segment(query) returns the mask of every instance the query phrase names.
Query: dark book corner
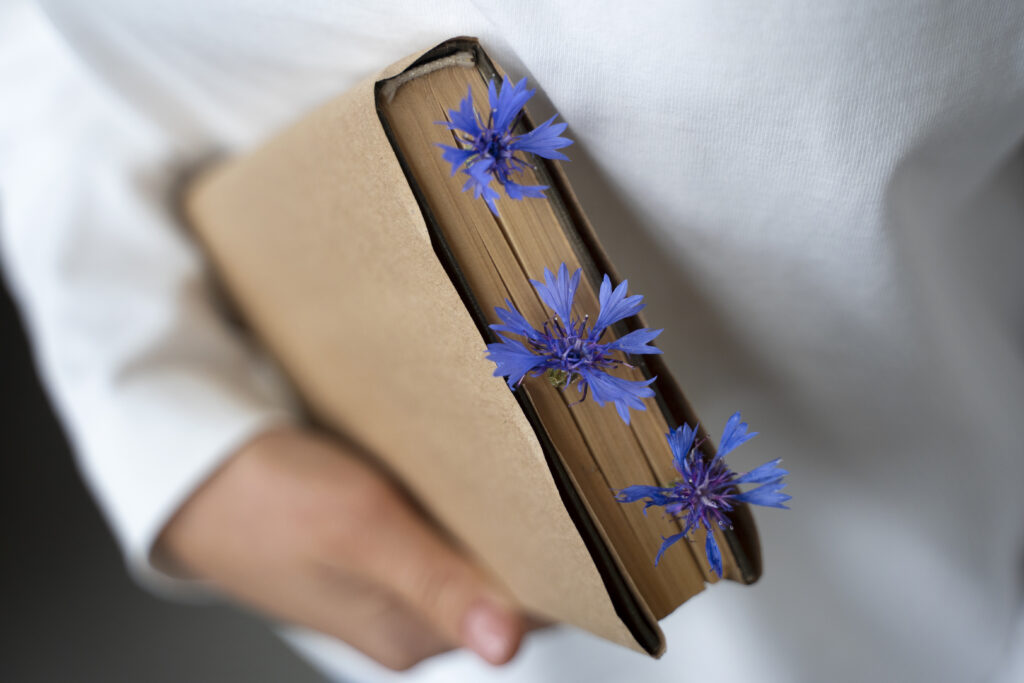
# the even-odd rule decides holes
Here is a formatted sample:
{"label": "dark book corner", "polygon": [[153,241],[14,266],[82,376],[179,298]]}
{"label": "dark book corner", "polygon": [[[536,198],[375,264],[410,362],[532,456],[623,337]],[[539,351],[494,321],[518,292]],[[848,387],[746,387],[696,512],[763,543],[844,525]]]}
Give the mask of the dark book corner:
{"label": "dark book corner", "polygon": [[228,607],[177,604],[154,597],[130,580],[111,534],[79,476],[62,431],[39,384],[21,322],[0,275],[0,405],[3,423],[0,432],[0,610],[0,681],[11,683],[93,682],[260,682],[318,683],[325,680],[286,646],[263,621]]}

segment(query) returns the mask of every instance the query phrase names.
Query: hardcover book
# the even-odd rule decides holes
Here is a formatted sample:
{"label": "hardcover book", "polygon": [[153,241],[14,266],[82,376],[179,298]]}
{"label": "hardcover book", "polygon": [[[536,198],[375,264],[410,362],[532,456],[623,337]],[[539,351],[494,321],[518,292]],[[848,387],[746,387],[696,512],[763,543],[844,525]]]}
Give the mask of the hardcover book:
{"label": "hardcover book", "polygon": [[[654,396],[625,423],[612,405],[584,401],[540,377],[528,377],[513,393],[485,357],[485,344],[494,341],[495,308],[510,302],[531,321],[550,316],[530,282],[562,264],[583,271],[575,303],[596,314],[602,275],[619,280],[557,163],[534,157],[522,183],[548,186],[544,198],[499,201],[497,215],[453,178],[437,144],[460,144],[452,131],[440,124],[470,91],[477,102],[487,102],[487,83],[504,75],[473,38],[457,38],[395,64],[314,111],[252,152],[213,166],[190,184],[185,205],[188,218],[240,313],[288,374],[316,423],[361,445],[382,463],[452,538],[502,581],[531,614],[575,625],[610,640],[658,657],[666,648],[658,621],[719,577],[709,569],[700,532],[653,562],[663,538],[680,532],[679,521],[616,502],[613,491],[640,482],[669,486],[676,477],[664,433],[698,420],[659,355],[635,357],[615,372],[628,379],[653,379]],[[750,584],[760,575],[760,551],[750,512],[741,505],[731,515],[734,529],[715,532],[722,552],[723,578]],[[608,328],[606,342],[645,325],[636,315]],[[532,122],[525,116],[518,125],[529,131]],[[700,448],[713,455],[709,439]]]}

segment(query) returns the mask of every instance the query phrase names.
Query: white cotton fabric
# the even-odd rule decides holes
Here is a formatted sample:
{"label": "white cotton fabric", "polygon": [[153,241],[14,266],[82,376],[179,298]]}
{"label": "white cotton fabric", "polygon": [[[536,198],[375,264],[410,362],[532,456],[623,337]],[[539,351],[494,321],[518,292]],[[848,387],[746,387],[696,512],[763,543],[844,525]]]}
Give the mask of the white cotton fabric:
{"label": "white cotton fabric", "polygon": [[[715,585],[664,621],[670,652],[657,662],[567,629],[534,634],[512,666],[494,671],[462,652],[438,657],[395,679],[419,681],[935,681],[1024,680],[1020,599],[1023,531],[1024,285],[1024,6],[1013,2],[677,2],[355,2],[300,0],[90,0],[0,7],[0,202],[5,270],[27,317],[41,371],[76,446],[81,466],[133,563],[144,577],[160,576],[147,563],[149,546],[178,505],[241,441],[290,413],[288,398],[261,357],[218,313],[197,251],[176,222],[168,199],[178,168],[216,149],[241,150],[393,60],[455,35],[476,35],[514,77],[529,76],[542,90],[530,109],[542,117],[559,111],[576,142],[565,167],[609,252],[635,292],[645,295],[668,362],[713,434],[737,408],[761,435],[729,457],[740,471],[779,456],[790,471],[791,511],[755,510],[765,551],[765,576],[756,586]],[[392,677],[331,639],[290,629],[285,635],[326,671],[362,681]]]}

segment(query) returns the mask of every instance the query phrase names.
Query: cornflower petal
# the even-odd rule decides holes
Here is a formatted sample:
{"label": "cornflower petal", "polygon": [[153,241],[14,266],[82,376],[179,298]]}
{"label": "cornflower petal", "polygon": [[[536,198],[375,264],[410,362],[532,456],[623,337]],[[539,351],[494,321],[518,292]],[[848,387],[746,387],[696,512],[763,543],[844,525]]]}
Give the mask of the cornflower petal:
{"label": "cornflower petal", "polygon": [[745,483],[765,483],[777,481],[789,473],[789,472],[778,467],[782,459],[775,459],[739,476],[732,482],[736,484]]}
{"label": "cornflower petal", "polygon": [[654,563],[656,567],[665,552],[669,547],[685,537],[686,533],[680,533],[667,537],[663,537],[663,542],[655,558]]}
{"label": "cornflower petal", "polygon": [[684,424],[666,434],[667,440],[673,455],[673,464],[675,468],[680,475],[685,476],[689,473],[686,462],[687,456],[693,447],[697,430],[684,423]]}
{"label": "cornflower petal", "polygon": [[478,186],[482,187],[486,187],[490,184],[491,178],[490,173],[496,163],[492,158],[484,157],[473,163],[466,169],[471,179],[473,179]]}
{"label": "cornflower petal", "polygon": [[[495,80],[493,78],[488,81],[488,94],[489,106],[492,112],[496,111],[498,108],[498,90],[495,84]],[[507,76],[505,76],[502,83],[502,88],[507,80]]]}
{"label": "cornflower petal", "polygon": [[493,159],[484,158],[474,163],[464,171],[470,176],[463,188],[463,191],[472,188],[474,192],[474,198],[478,199],[482,196],[492,213],[497,216],[498,214],[495,201],[499,196],[498,192],[489,186],[491,178],[489,172],[494,164]]}
{"label": "cornflower petal", "polygon": [[507,194],[511,199],[520,200],[527,197],[543,198],[543,191],[549,187],[545,185],[522,185],[509,180],[504,186]]}
{"label": "cornflower petal", "polygon": [[645,507],[645,513],[647,507],[654,505],[668,505],[671,501],[670,495],[673,489],[644,485],[634,485],[614,492],[619,502],[635,502],[647,498],[649,499]]}
{"label": "cornflower petal", "polygon": [[562,262],[556,278],[546,267],[544,271],[545,282],[530,280],[537,292],[546,305],[566,324],[570,323],[572,305],[581,277],[582,269],[577,269],[570,280],[566,264]]}
{"label": "cornflower petal", "polygon": [[496,313],[503,324],[499,325],[492,324],[488,327],[498,332],[507,332],[525,337],[529,339],[533,339],[537,337],[537,333],[530,325],[525,318],[514,306],[509,299],[504,299],[507,309],[498,307],[495,308]]}
{"label": "cornflower petal", "polygon": [[741,444],[756,436],[758,432],[747,434],[748,424],[741,422],[740,413],[736,412],[729,419],[723,431],[717,453],[715,457],[719,459]]}
{"label": "cornflower petal", "polygon": [[518,341],[508,339],[503,336],[499,335],[503,342],[487,344],[488,358],[497,365],[493,376],[506,376],[509,387],[513,389],[520,383],[527,373],[532,371],[543,365],[545,359],[535,354]]}
{"label": "cornflower petal", "polygon": [[467,91],[467,96],[461,101],[459,110],[448,110],[450,122],[436,122],[447,127],[451,130],[461,130],[466,133],[469,137],[474,138],[478,136],[481,132],[476,111],[473,104],[472,93],[472,89],[470,86]]}
{"label": "cornflower petal", "polygon": [[783,503],[791,499],[792,497],[779,491],[788,484],[780,481],[776,481],[762,485],[751,490],[734,495],[734,500],[770,507],[774,507],[788,509]]}
{"label": "cornflower petal", "polygon": [[500,215],[495,201],[499,198],[498,192],[488,187],[485,190],[483,195],[485,202],[492,214],[496,217]]}
{"label": "cornflower petal", "polygon": [[706,556],[710,565],[720,578],[723,572],[721,554],[715,537],[711,530],[708,530],[706,538]]}
{"label": "cornflower petal", "polygon": [[450,176],[454,176],[460,168],[472,158],[476,153],[473,149],[463,149],[438,143],[436,144],[444,150],[442,156],[444,160],[452,165]]}
{"label": "cornflower petal", "polygon": [[606,348],[610,351],[615,350],[637,355],[648,354],[661,354],[662,350],[647,344],[658,336],[664,330],[660,329],[655,329],[641,328],[628,333],[608,344]]}
{"label": "cornflower petal", "polygon": [[573,144],[571,139],[559,136],[568,126],[564,122],[553,124],[556,114],[529,132],[516,137],[509,147],[514,150],[528,152],[547,159],[570,160],[567,156],[557,150]]}
{"label": "cornflower petal", "polygon": [[489,83],[488,89],[489,101],[492,110],[493,118],[492,127],[498,131],[507,131],[512,125],[520,111],[535,93],[535,89],[527,89],[525,77],[514,85],[506,75],[503,80],[500,92],[496,92],[493,78]]}
{"label": "cornflower petal", "polygon": [[581,369],[580,372],[595,401],[602,406],[607,402],[613,402],[620,417],[626,424],[630,423],[629,407],[639,410],[645,409],[641,399],[654,396],[654,392],[648,386],[657,378],[652,378],[645,381],[633,380],[628,380],[610,375],[606,373],[589,369]]}
{"label": "cornflower petal", "polygon": [[612,289],[610,278],[606,273],[602,282],[599,292],[599,300],[600,310],[599,315],[594,324],[594,333],[598,338],[608,326],[625,318],[634,315],[645,307],[642,295],[626,296],[629,280],[624,280],[616,287]]}

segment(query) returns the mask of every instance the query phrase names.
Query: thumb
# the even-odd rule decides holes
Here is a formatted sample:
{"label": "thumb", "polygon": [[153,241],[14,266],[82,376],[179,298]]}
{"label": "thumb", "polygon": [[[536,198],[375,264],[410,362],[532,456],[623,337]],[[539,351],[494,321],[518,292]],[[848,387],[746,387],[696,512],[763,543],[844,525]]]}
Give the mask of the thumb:
{"label": "thumb", "polygon": [[492,664],[504,664],[515,654],[525,629],[524,619],[503,591],[478,567],[458,552],[403,501],[397,501],[388,514],[361,541],[361,565],[370,577],[393,591],[449,641],[467,648]]}

